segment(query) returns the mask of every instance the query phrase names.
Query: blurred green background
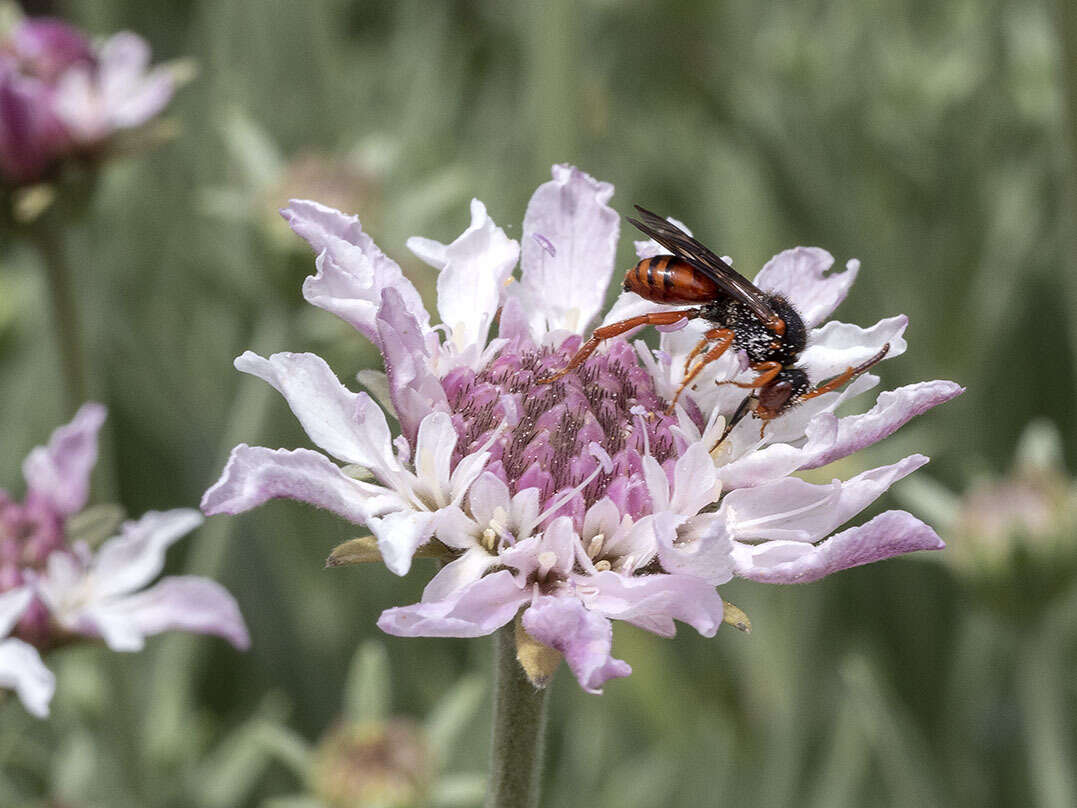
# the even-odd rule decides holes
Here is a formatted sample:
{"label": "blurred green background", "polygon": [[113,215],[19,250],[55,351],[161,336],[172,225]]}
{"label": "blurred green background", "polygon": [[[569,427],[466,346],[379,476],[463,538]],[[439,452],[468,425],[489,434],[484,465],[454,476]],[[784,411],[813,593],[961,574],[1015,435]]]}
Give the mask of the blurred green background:
{"label": "blurred green background", "polygon": [[[935,522],[952,547],[941,554],[860,568],[803,588],[732,583],[722,593],[750,614],[755,631],[704,640],[687,630],[670,642],[618,625],[614,649],[636,672],[590,697],[563,671],[553,685],[544,806],[1071,806],[1077,804],[1077,613],[1072,485],[1058,465],[1077,451],[1075,151],[1077,12],[1066,0],[849,0],[791,3],[589,0],[534,3],[325,0],[81,0],[46,4],[98,35],[127,27],[149,39],[159,60],[191,56],[200,71],[169,108],[181,134],[151,154],[108,166],[90,211],[68,234],[93,396],[110,407],[94,501],[121,500],[131,514],[196,504],[236,442],[286,447],[308,445],[285,404],[268,386],[235,373],[230,361],[242,351],[316,350],[347,380],[379,359],[346,325],[302,302],[299,287],[314,257],[272,217],[289,195],[310,196],[357,212],[376,241],[429,293],[434,276],[403,248],[409,234],[450,240],[466,226],[469,197],[480,197],[509,235],[518,238],[526,200],[555,162],[572,162],[615,186],[618,211],[637,203],[679,217],[750,275],[779,249],[809,243],[864,262],[860,280],[837,316],[863,325],[899,311],[910,315],[909,353],[881,369],[886,388],[933,377],[959,380],[969,392],[824,476],[848,474],[922,450],[933,464],[890,494],[883,507],[907,506]],[[217,517],[172,552],[169,567],[217,576],[237,595],[254,639],[247,655],[209,638],[158,637],[138,656],[77,647],[48,659],[62,679],[50,722],[32,721],[12,699],[0,707],[0,803],[76,806],[303,805],[305,754],[345,711],[345,683],[355,648],[373,638],[391,686],[390,712],[423,720],[468,673],[488,674],[490,642],[380,637],[374,623],[382,608],[415,601],[432,569],[421,564],[404,580],[376,567],[323,570],[326,552],[358,529],[293,502],[276,502],[242,518]],[[0,487],[21,491],[20,459],[69,416],[38,257],[15,241],[0,254]],[[445,773],[481,773],[486,766],[489,700],[483,697],[442,762]],[[1025,519],[1007,497],[1023,485],[1046,503],[1047,525]],[[1032,433],[1023,466],[1013,467],[1020,437],[1037,417],[1055,425]],[[464,786],[442,804],[475,804]],[[634,263],[627,230],[620,265]]]}

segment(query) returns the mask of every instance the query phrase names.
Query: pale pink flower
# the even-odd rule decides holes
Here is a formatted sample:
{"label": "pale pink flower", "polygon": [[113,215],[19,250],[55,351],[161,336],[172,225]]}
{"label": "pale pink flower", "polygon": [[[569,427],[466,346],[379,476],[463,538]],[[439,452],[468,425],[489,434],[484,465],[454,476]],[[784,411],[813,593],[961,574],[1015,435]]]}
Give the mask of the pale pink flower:
{"label": "pale pink flower", "polygon": [[20,503],[0,490],[0,638],[12,633],[15,637],[0,641],[0,686],[14,687],[32,713],[44,715],[52,688],[51,674],[45,675],[37,653],[81,637],[101,638],[113,651],[139,651],[146,636],[173,629],[220,635],[239,648],[247,648],[250,639],[235,600],[220,584],[195,576],[169,576],[146,588],[163,569],[167,547],[202,523],[202,515],[190,508],[150,514],[124,525],[119,536],[106,540],[96,552],[68,535],[67,520],[85,507],[89,494],[89,477],[97,457],[97,435],[106,415],[101,404],[84,404],[71,423],[55,430],[47,446],[34,448],[22,465],[28,491]]}
{"label": "pale pink flower", "polygon": [[[781,583],[813,580],[834,571],[942,544],[933,530],[907,512],[890,511],[860,526],[830,534],[927,459],[919,454],[843,481],[814,486],[789,474],[829,463],[889,435],[912,417],[962,392],[953,382],[929,382],[882,394],[869,412],[837,419],[836,406],[879,382],[867,374],[845,390],[817,397],[772,422],[761,439],[757,420],[746,418],[714,452],[710,452],[742,396],[714,384],[744,371],[733,352],[709,370],[671,415],[666,412],[688,350],[698,341],[702,324],[662,335],[660,350],[613,339],[576,371],[550,384],[539,382],[567,363],[599,314],[614,267],[620,217],[607,205],[614,189],[570,166],[554,166],[552,180],[538,188],[527,207],[520,246],[493,223],[481,201],[471,202],[471,225],[449,245],[414,237],[407,246],[438,271],[438,311],[443,325],[434,327],[416,289],[362,229],[357,219],[313,202],[292,201],[283,216],[315,248],[317,272],[302,286],[306,300],[345,319],[381,349],[386,373],[363,371],[358,378],[399,422],[401,434],[393,441],[386,417],[368,394],[347,391],[320,358],[305,353],[239,357],[236,368],[265,378],[283,394],[313,441],[345,466],[312,451],[237,447],[221,478],[202,499],[206,513],[239,513],[278,496],[306,501],[369,527],[389,568],[402,575],[418,547],[440,553],[446,564],[427,585],[420,603],[386,610],[378,625],[393,635],[460,636],[487,635],[519,615],[530,637],[562,653],[583,688],[596,693],[609,678],[629,675],[628,664],[611,656],[611,619],[625,620],[662,636],[673,636],[675,619],[713,636],[724,618],[716,587],[734,576]],[[815,382],[870,357],[889,342],[891,357],[904,352],[905,317],[890,318],[868,329],[825,320],[846,294],[858,267],[827,276],[832,258],[822,250],[797,248],[778,255],[756,278],[761,288],[784,293],[813,330],[801,364]],[[625,294],[606,321],[660,307]],[[655,246],[641,241],[641,256]]]}
{"label": "pale pink flower", "polygon": [[47,179],[66,157],[91,155],[103,148],[116,133],[142,126],[163,110],[177,87],[174,71],[168,65],[151,68],[149,44],[131,32],[120,32],[95,45],[81,32],[61,20],[45,18],[27,18],[16,21],[0,38],[0,172],[6,185],[24,185]]}

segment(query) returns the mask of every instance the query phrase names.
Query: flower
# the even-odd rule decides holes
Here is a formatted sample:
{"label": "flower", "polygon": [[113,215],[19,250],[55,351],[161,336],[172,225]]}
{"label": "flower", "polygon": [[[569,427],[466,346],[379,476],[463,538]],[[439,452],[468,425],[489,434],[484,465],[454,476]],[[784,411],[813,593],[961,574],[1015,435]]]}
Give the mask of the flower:
{"label": "flower", "polygon": [[0,641],[0,685],[15,688],[30,711],[44,716],[53,688],[53,677],[43,666],[37,653],[83,637],[100,638],[114,651],[141,650],[146,636],[174,629],[220,635],[242,650],[249,646],[249,636],[235,600],[222,586],[208,579],[192,576],[167,576],[150,588],[142,589],[161,572],[167,547],[202,523],[202,515],[190,509],[146,513],[141,519],[123,524],[120,534],[103,542],[96,552],[71,532],[74,517],[85,507],[89,494],[89,478],[97,456],[97,435],[105,417],[105,407],[91,402],[83,406],[70,423],[55,430],[47,446],[34,448],[22,465],[28,492],[21,503],[0,490],[0,638],[14,633],[15,637]]}
{"label": "flower", "polygon": [[[374,397],[345,389],[322,359],[310,354],[242,355],[235,367],[265,379],[282,393],[313,442],[345,466],[313,451],[236,447],[220,479],[203,497],[205,513],[239,513],[279,496],[305,501],[370,527],[381,557],[393,572],[404,575],[417,551],[445,561],[416,604],[386,610],[377,623],[385,632],[406,636],[481,636],[519,618],[517,636],[562,655],[585,690],[597,693],[608,679],[630,674],[629,665],[611,656],[611,619],[624,620],[663,636],[673,636],[676,619],[711,637],[726,617],[715,587],[735,576],[776,583],[811,581],[835,571],[942,543],[931,528],[910,514],[891,510],[860,526],[829,535],[928,458],[919,455],[827,485],[812,485],[790,474],[831,462],[886,437],[914,416],[962,392],[951,382],[926,382],[883,393],[867,413],[837,418],[837,406],[876,385],[879,378],[865,374],[846,389],[822,395],[772,421],[763,437],[753,419],[745,419],[711,452],[743,394],[713,382],[739,378],[745,370],[732,352],[709,368],[671,414],[666,412],[690,349],[708,326],[698,322],[662,336],[658,351],[618,338],[554,384],[541,381],[566,364],[599,313],[614,266],[620,218],[608,204],[614,188],[570,166],[558,165],[528,203],[520,245],[494,224],[481,201],[471,201],[471,225],[450,244],[413,237],[407,247],[439,272],[437,307],[442,324],[435,327],[415,288],[363,230],[358,219],[310,201],[293,201],[282,215],[317,252],[316,271],[302,286],[307,301],[341,317],[378,346],[385,359],[385,374],[363,370],[358,378],[400,423],[396,439]],[[834,261],[824,250],[798,248],[777,255],[755,279],[761,289],[783,293],[812,330],[800,364],[815,382],[864,361],[889,343],[891,358],[904,352],[905,317],[888,318],[867,329],[824,320],[845,296],[859,268],[855,261],[842,273],[825,274]],[[605,322],[658,307],[627,292],[617,301]],[[362,539],[345,545],[355,558],[371,556],[371,545]],[[532,664],[527,673],[540,685],[553,673]],[[639,242],[639,255],[655,254],[656,244]]]}
{"label": "flower", "polygon": [[73,156],[90,157],[102,151],[115,134],[140,127],[159,113],[169,102],[177,85],[175,72],[170,66],[149,67],[150,51],[147,42],[131,32],[120,32],[95,45],[81,32],[59,20],[47,18],[17,18],[0,37],[0,173],[8,186],[28,185],[46,179],[62,160]]}

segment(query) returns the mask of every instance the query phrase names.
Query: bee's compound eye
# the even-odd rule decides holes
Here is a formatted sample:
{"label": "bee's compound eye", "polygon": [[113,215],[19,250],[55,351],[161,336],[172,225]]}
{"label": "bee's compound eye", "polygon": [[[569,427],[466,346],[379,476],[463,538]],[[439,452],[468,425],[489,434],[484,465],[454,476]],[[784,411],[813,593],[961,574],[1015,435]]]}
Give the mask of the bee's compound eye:
{"label": "bee's compound eye", "polygon": [[776,415],[793,395],[794,387],[790,381],[783,380],[774,382],[763,387],[758,394],[759,405],[762,410],[767,411]]}

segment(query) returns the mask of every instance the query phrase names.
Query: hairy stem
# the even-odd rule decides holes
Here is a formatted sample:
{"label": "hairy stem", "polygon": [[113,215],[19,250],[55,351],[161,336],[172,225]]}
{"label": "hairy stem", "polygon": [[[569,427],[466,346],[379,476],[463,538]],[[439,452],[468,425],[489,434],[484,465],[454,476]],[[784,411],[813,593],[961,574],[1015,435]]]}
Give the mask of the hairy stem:
{"label": "hairy stem", "polygon": [[486,808],[534,808],[538,803],[545,720],[546,689],[536,689],[528,679],[517,660],[514,626],[510,623],[495,634],[495,676],[496,682],[490,780],[485,804]]}

